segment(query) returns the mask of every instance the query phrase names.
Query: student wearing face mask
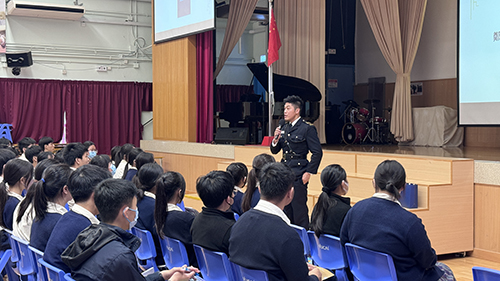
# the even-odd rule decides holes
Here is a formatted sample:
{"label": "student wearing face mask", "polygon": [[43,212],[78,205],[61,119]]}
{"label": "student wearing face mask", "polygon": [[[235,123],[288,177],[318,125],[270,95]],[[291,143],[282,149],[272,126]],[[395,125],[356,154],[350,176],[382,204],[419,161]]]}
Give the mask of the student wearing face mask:
{"label": "student wearing face mask", "polygon": [[344,197],[347,193],[349,187],[345,170],[339,165],[333,164],[324,168],[321,174],[321,181],[323,188],[317,203],[314,207],[311,217],[310,229],[313,230],[318,237],[322,234],[327,234],[339,237],[340,231],[344,218],[351,207],[350,204],[350,198]]}
{"label": "student wearing face mask", "polygon": [[228,254],[229,250],[229,240],[232,226],[235,223],[234,214],[231,210],[231,207],[234,203],[234,181],[232,176],[228,172],[220,171],[211,171],[206,175],[198,178],[196,186],[197,192],[203,202],[204,206],[201,213],[195,218],[191,227],[192,243],[213,251],[222,252]]}
{"label": "student wearing face mask", "polygon": [[91,159],[95,157],[97,155],[98,151],[95,145],[92,141],[86,141],[83,143],[89,153],[89,158]]}

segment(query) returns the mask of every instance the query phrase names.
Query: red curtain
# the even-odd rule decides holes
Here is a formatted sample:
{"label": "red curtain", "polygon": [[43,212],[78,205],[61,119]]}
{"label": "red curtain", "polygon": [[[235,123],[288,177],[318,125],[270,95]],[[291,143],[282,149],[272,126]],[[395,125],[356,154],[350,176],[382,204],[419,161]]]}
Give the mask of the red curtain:
{"label": "red curtain", "polygon": [[67,129],[67,142],[83,142],[87,140],[92,140],[98,148],[100,153],[108,153],[113,146],[127,143],[131,143],[139,147],[142,134],[141,111],[146,110],[151,110],[151,83],[115,82],[73,81],[68,81],[63,85],[64,101],[64,106],[66,111]]}
{"label": "red curtain", "polygon": [[234,102],[238,102],[241,100],[241,96],[245,94],[253,93],[253,86],[239,85],[225,85],[221,84],[216,86],[216,108],[217,112],[224,112],[224,103]]}
{"label": "red curtain", "polygon": [[202,143],[210,143],[213,139],[213,58],[213,31],[209,31],[197,35],[196,39],[197,61],[196,60],[197,68],[197,117],[197,142]]}
{"label": "red curtain", "polygon": [[13,140],[16,144],[21,138],[28,136],[38,141],[42,136],[51,136],[56,142],[62,138],[63,124],[63,115],[66,110],[67,129],[67,142],[83,142],[87,140],[92,140],[98,148],[100,153],[109,153],[113,146],[128,143],[138,145],[142,135],[141,111],[152,111],[152,83],[116,82],[81,81],[42,80],[30,79],[0,79],[0,123],[9,123],[13,125],[12,134]]}
{"label": "red curtain", "polygon": [[14,143],[27,136],[33,138],[37,141],[44,136],[49,136],[58,141],[62,138],[63,126],[63,114],[62,81],[46,80],[20,79],[14,79],[6,78],[0,80],[0,123],[7,123],[13,125],[11,134]]}

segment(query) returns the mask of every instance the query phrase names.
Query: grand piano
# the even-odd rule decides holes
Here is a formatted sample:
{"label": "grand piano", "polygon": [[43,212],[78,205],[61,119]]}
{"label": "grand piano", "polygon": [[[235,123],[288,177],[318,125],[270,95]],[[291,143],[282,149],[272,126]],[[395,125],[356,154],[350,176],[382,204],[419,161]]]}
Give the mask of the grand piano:
{"label": "grand piano", "polygon": [[[253,144],[257,144],[261,142],[263,136],[267,135],[268,109],[268,102],[259,102],[260,96],[253,94],[247,94],[238,102],[230,103],[226,103],[224,112],[220,113],[219,117],[230,122],[230,127],[247,127],[249,130],[249,138],[247,143]],[[296,95],[302,98],[305,104],[302,110],[302,118],[307,121],[312,122],[316,121],[319,117],[321,94],[318,88],[308,81],[303,79],[273,73],[275,100],[275,107],[273,113],[273,119],[278,119],[283,118],[283,99],[290,95]],[[268,69],[265,63],[248,63],[247,66],[266,91],[268,91]]]}

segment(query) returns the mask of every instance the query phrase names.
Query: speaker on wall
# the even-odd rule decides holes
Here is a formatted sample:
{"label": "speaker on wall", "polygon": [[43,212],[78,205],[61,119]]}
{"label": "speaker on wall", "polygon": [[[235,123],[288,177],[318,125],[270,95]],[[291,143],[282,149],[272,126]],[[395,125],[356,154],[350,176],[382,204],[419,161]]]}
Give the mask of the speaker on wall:
{"label": "speaker on wall", "polygon": [[6,59],[8,68],[9,67],[28,67],[32,65],[33,65],[32,54],[31,56],[31,51],[26,52],[6,53]]}
{"label": "speaker on wall", "polygon": [[237,127],[233,128],[221,128],[217,129],[216,135],[214,140],[216,144],[234,144],[243,145],[247,143],[248,141],[248,128],[244,128]]}

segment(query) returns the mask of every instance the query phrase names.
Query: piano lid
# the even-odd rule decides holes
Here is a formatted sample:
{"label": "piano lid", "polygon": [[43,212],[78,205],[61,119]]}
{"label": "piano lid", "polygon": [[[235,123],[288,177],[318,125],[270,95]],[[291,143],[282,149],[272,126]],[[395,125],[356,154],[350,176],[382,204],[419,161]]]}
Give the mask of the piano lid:
{"label": "piano lid", "polygon": [[[273,73],[275,101],[279,102],[290,95],[296,95],[300,97],[305,101],[317,102],[321,100],[321,94],[318,88],[308,81],[300,78],[282,75]],[[268,69],[265,63],[248,63],[247,66],[262,85],[268,92]]]}

